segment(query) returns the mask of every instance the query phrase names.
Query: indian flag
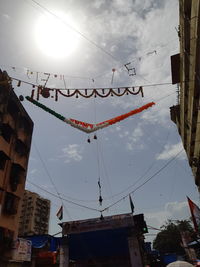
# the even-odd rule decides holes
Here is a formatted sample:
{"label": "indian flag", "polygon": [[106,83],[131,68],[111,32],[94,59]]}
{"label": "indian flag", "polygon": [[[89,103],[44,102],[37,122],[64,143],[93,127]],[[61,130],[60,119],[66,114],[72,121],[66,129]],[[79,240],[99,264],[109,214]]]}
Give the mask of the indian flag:
{"label": "indian flag", "polygon": [[61,220],[63,219],[63,206],[61,206],[56,215],[60,221]]}
{"label": "indian flag", "polygon": [[200,224],[200,210],[198,206],[190,199],[188,198],[190,197],[187,197],[189,206],[190,208],[191,213],[194,226],[195,231],[198,232],[199,232]]}

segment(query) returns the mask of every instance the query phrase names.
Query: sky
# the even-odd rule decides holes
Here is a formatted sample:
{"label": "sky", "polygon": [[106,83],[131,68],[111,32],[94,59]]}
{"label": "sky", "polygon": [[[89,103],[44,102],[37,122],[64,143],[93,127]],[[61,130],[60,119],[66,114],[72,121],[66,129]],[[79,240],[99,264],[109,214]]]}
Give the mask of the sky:
{"label": "sky", "polygon": [[[171,84],[170,56],[179,52],[179,42],[177,31],[179,20],[179,9],[177,0],[70,0],[36,0],[0,0],[0,33],[1,69],[6,70],[11,77],[36,85],[45,85],[46,73],[51,73],[46,86],[50,88],[74,89],[89,88],[143,87],[144,95],[125,95],[121,97],[94,98],[72,97],[68,98],[60,95],[57,102],[51,97],[46,99],[40,96],[40,102],[66,117],[93,123],[100,122],[128,112],[145,104],[154,101],[156,105],[119,123],[98,131],[96,141],[93,134],[88,135],[68,125],[25,100],[21,102],[34,122],[34,129],[25,188],[51,200],[50,234],[55,234],[61,230],[56,214],[61,205],[64,205],[64,221],[68,221],[98,217],[102,214],[98,211],[104,209],[103,216],[131,212],[128,195],[131,194],[135,209],[134,214],[144,213],[145,219],[148,225],[158,228],[170,219],[175,220],[186,219],[190,217],[186,196],[190,197],[195,203],[199,203],[199,195],[176,126],[170,119],[170,106],[177,105],[177,86]],[[16,95],[31,96],[32,86],[23,82],[19,88],[16,81],[12,81]],[[124,65],[128,63],[129,68],[135,68],[136,75],[130,76]],[[152,241],[157,231],[153,230],[146,237],[146,241]],[[99,179],[103,201],[102,206],[99,205]],[[86,142],[89,137],[91,142]]]}

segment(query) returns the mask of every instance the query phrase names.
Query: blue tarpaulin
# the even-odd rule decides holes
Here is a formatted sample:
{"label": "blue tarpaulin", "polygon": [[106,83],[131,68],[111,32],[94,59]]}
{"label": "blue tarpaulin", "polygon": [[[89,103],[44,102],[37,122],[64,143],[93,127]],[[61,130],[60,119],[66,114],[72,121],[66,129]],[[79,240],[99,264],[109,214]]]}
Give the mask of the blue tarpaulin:
{"label": "blue tarpaulin", "polygon": [[42,248],[46,246],[48,246],[48,250],[51,251],[56,251],[59,245],[60,238],[51,236],[49,235],[35,235],[31,236],[25,237],[26,239],[31,241],[32,243],[32,247],[35,248]]}

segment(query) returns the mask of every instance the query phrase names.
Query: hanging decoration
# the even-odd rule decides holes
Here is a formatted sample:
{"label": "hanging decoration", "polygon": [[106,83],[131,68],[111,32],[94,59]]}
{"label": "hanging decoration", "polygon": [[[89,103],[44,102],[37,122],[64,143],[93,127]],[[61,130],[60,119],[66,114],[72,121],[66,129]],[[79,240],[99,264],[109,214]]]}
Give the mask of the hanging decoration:
{"label": "hanging decoration", "polygon": [[132,95],[136,95],[140,93],[141,93],[141,96],[144,97],[143,88],[141,85],[136,92],[135,89],[135,87],[123,87],[115,88],[89,89],[67,89],[65,94],[65,90],[55,89],[55,101],[58,101],[58,98],[59,94],[65,97],[71,97],[75,96],[77,98],[80,96],[86,98],[94,97],[96,98],[97,96],[103,98],[105,98],[111,96],[116,96],[120,97],[126,94],[127,95],[131,94]]}
{"label": "hanging decoration", "polygon": [[102,206],[103,198],[102,199],[101,189],[101,185],[100,176],[98,180],[99,194],[99,202],[100,206]]}
{"label": "hanging decoration", "polygon": [[124,64],[125,68],[127,69],[128,73],[129,76],[133,76],[136,75],[136,71],[134,67],[130,67],[131,63],[131,62]]}
{"label": "hanging decoration", "polygon": [[[43,85],[37,85],[27,82],[13,78],[10,79],[18,81],[17,82],[17,86],[20,87],[22,82],[23,83],[28,84],[32,86],[33,90],[32,88],[31,98],[38,100],[39,100],[41,94],[44,98],[46,98],[50,97],[55,99],[55,101],[58,101],[59,94],[65,97],[74,97],[74,95],[77,99],[79,96],[86,98],[95,97],[95,99],[98,95],[98,97],[105,98],[111,96],[115,96],[120,97],[124,95],[134,95],[141,94],[142,98],[144,95],[143,86],[132,87],[128,87],[106,88],[83,88],[78,89],[72,88],[66,88],[66,82],[63,75],[62,79],[64,83],[65,89],[48,88],[46,85],[49,79],[50,75],[51,74],[45,73],[49,76],[45,79],[41,79],[46,83]],[[51,95],[50,92],[54,92]]]}
{"label": "hanging decoration", "polygon": [[112,70],[112,73],[111,84],[113,84],[114,76],[114,74],[116,70],[114,67]]}
{"label": "hanging decoration", "polygon": [[[12,66],[7,66],[7,65],[4,67],[8,67],[10,68],[14,71],[17,72],[19,69],[21,73],[22,68],[28,78],[28,79],[33,78],[35,77],[37,85],[39,81],[39,77],[41,76],[41,77],[46,74],[46,72],[37,71],[26,67]],[[157,50],[154,50],[150,51],[132,59],[127,63],[122,65],[121,67],[126,68],[128,72],[129,76],[131,76],[136,75],[136,71],[135,68],[131,67],[131,64],[136,61],[140,61],[144,58],[149,56],[150,55],[155,54],[155,55],[157,54]],[[64,77],[65,78],[82,79],[94,81],[94,78],[90,77],[76,76],[71,75],[63,74],[48,73],[52,78],[59,78],[61,81]],[[165,47],[168,43],[166,44],[162,44],[162,47]],[[117,69],[114,70],[117,71]]]}
{"label": "hanging decoration", "polygon": [[129,112],[113,118],[96,124],[92,124],[81,121],[74,119],[70,118],[66,118],[63,116],[57,113],[46,106],[42,104],[28,96],[26,96],[26,99],[30,102],[39,107],[45,111],[48,112],[56,117],[61,120],[75,128],[87,133],[91,133],[109,126],[125,119],[131,116],[141,112],[155,105],[155,103],[153,102],[148,103],[139,108],[133,110]]}

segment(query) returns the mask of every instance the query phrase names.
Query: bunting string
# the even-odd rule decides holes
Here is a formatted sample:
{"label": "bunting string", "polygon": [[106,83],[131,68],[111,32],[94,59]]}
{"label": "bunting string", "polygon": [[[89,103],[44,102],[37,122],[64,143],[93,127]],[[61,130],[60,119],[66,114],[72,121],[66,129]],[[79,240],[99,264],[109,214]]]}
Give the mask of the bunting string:
{"label": "bunting string", "polygon": [[40,85],[36,85],[29,82],[24,81],[16,79],[17,78],[11,78],[12,80],[16,80],[17,82],[17,86],[20,87],[22,82],[23,83],[28,84],[32,86],[32,88],[31,97],[33,99],[39,100],[41,95],[45,98],[49,98],[50,97],[55,99],[55,101],[58,101],[59,94],[65,97],[71,97],[75,96],[76,98],[81,97],[88,98],[93,97],[97,97],[105,98],[111,96],[115,96],[120,97],[124,95],[134,95],[141,94],[142,97],[144,97],[143,86],[138,86],[137,90],[134,86],[132,87],[128,87],[106,88],[79,88],[81,89],[69,88],[67,90],[65,79],[64,81],[65,89],[49,88],[45,87],[46,84],[48,80],[49,76],[48,77],[45,81],[45,85],[44,86]]}
{"label": "bunting string", "polygon": [[84,89],[83,93],[81,89],[77,89],[73,90],[67,89],[67,93],[64,93],[64,91],[57,89],[55,89],[55,95],[56,95],[55,99],[57,102],[58,98],[58,94],[61,94],[62,96],[69,97],[75,96],[77,98],[80,96],[85,98],[89,98],[93,96],[96,97],[98,96],[102,98],[105,98],[109,96],[118,96],[118,97],[122,96],[126,94],[127,95],[131,94],[132,95],[136,95],[140,93],[141,93],[141,96],[144,97],[143,87],[141,85],[137,91],[135,91],[135,87],[125,87],[114,88],[96,89]]}

